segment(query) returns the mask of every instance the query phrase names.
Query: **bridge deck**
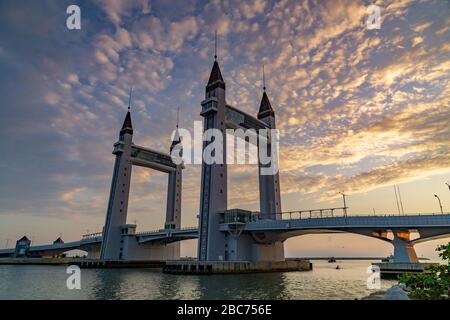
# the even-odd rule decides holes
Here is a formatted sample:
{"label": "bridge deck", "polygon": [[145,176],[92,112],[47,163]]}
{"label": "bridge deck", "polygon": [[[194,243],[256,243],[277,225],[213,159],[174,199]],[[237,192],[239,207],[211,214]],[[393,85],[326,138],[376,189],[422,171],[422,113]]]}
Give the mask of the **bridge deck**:
{"label": "bridge deck", "polygon": [[391,216],[359,216],[337,217],[307,218],[275,220],[260,220],[246,223],[244,229],[248,231],[271,230],[285,230],[301,228],[356,228],[365,227],[370,228],[374,227],[387,228],[399,228],[403,227],[407,228],[432,227],[450,227],[450,214],[422,215],[417,214],[415,215]]}
{"label": "bridge deck", "polygon": [[[396,228],[450,228],[450,213],[443,214],[414,214],[398,216],[393,215],[389,216],[370,216],[306,217],[295,219],[271,220],[259,220],[243,223],[243,231],[286,231],[286,232],[304,229],[309,230],[336,230],[345,231],[346,229],[365,228],[379,228],[383,229]],[[171,238],[177,241],[196,238],[198,235],[198,228],[193,227],[171,230],[162,229],[148,232],[143,232],[135,234],[141,244],[150,241],[158,241]],[[81,248],[84,246],[100,243],[102,239],[101,234],[96,234],[77,241],[60,244],[53,244],[34,246],[30,247],[30,252],[42,252],[66,250],[67,251]],[[15,250],[13,247],[8,249],[0,249],[0,256],[13,254]],[[223,223],[220,227],[223,232],[227,231],[229,223]]]}

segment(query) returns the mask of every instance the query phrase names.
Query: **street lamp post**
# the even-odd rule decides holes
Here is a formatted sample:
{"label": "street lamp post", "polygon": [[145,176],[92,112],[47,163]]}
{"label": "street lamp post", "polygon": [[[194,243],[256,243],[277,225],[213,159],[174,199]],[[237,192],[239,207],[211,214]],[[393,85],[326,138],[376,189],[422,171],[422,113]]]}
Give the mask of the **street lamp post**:
{"label": "street lamp post", "polygon": [[438,199],[439,204],[441,212],[442,214],[443,212],[443,208],[441,202],[441,201],[438,195],[435,194],[434,196]]}
{"label": "street lamp post", "polygon": [[344,208],[344,216],[347,217],[347,210],[346,201],[346,197],[345,199],[346,195],[342,192],[338,192],[343,196]]}

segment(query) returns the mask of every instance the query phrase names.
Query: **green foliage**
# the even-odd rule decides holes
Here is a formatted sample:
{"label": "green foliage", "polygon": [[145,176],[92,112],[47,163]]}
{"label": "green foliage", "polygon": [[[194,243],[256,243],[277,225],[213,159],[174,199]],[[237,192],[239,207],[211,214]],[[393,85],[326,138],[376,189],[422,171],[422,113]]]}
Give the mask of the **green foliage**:
{"label": "green foliage", "polygon": [[399,282],[406,284],[410,295],[412,298],[421,299],[431,299],[435,300],[440,299],[449,299],[450,293],[450,243],[440,246],[435,250],[439,252],[439,257],[444,260],[444,264],[440,265],[431,265],[425,273],[413,274],[404,274],[400,277]]}

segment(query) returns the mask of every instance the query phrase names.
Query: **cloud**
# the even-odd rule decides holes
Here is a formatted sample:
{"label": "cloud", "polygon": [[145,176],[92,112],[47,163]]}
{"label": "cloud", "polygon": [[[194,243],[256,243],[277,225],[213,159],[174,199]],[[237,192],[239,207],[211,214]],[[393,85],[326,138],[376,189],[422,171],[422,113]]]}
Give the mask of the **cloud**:
{"label": "cloud", "polygon": [[414,47],[422,43],[423,42],[423,38],[418,36],[416,38],[415,36],[412,40],[412,47]]}
{"label": "cloud", "polygon": [[66,201],[70,201],[72,200],[81,193],[85,191],[87,189],[84,187],[78,187],[80,188],[75,188],[71,190],[67,191],[64,191],[61,196],[62,200]]}
{"label": "cloud", "polygon": [[243,17],[247,19],[251,19],[255,17],[258,14],[263,13],[264,10],[266,6],[266,0],[251,0],[249,1],[241,2],[240,6],[240,10],[242,13]]}
{"label": "cloud", "polygon": [[[414,158],[378,167],[366,172],[361,173],[354,176],[332,179],[330,190],[334,190],[341,189],[350,192],[365,192],[385,186],[389,186],[398,183],[403,183],[413,181],[417,179],[432,175],[437,173],[450,172],[450,156],[447,154],[424,153],[419,156]],[[322,196],[325,200],[329,197],[336,197],[335,191],[327,191]]]}
{"label": "cloud", "polygon": [[413,25],[413,30],[416,32],[420,33],[427,29],[433,25],[433,22],[431,21],[427,22],[426,22],[418,24],[414,26]]}
{"label": "cloud", "polygon": [[123,17],[130,17],[132,9],[139,8],[141,14],[146,14],[150,12],[150,6],[148,0],[97,0],[98,3],[107,15],[110,20],[115,24],[118,25],[122,22]]}
{"label": "cloud", "polygon": [[[332,201],[335,196],[328,188],[345,188],[354,193],[366,192],[393,183],[413,181],[429,174],[447,173],[450,135],[448,127],[450,98],[448,46],[446,42],[449,21],[441,4],[416,1],[379,1],[382,11],[382,29],[378,31],[365,29],[366,3],[351,1],[213,1],[203,4],[191,2],[181,8],[155,1],[120,1],[98,0],[96,11],[84,16],[84,32],[77,34],[58,29],[59,22],[45,19],[46,15],[58,16],[62,5],[56,3],[38,12],[46,25],[35,30],[20,27],[20,16],[0,21],[2,39],[0,56],[1,78],[5,107],[0,109],[0,116],[6,121],[0,130],[2,136],[12,137],[1,142],[5,150],[15,150],[16,154],[6,153],[0,163],[0,168],[7,168],[1,186],[1,213],[77,216],[90,215],[104,218],[114,158],[111,152],[128,105],[129,88],[133,86],[132,111],[135,143],[168,152],[170,135],[175,124],[178,105],[182,107],[181,126],[191,129],[193,120],[200,120],[200,105],[212,63],[214,29],[219,33],[219,61],[227,86],[227,102],[255,115],[262,95],[261,65],[265,63],[268,93],[276,113],[277,125],[281,132],[281,186],[284,202],[286,197],[300,194],[315,201]],[[145,170],[134,170],[131,214],[144,217],[152,210],[155,225],[163,220],[167,178],[163,175]],[[230,206],[258,208],[257,180],[255,167],[230,169]],[[196,222],[199,200],[200,166],[189,166],[184,170],[183,192],[184,221]],[[27,194],[27,199],[18,199],[20,193]],[[108,20],[95,18],[105,14]]]}
{"label": "cloud", "polygon": [[140,48],[145,50],[149,49],[161,51],[178,51],[186,40],[192,39],[198,33],[198,25],[195,17],[187,17],[181,21],[173,22],[162,20],[157,17],[149,17],[141,20],[134,24],[133,29],[133,37]]}

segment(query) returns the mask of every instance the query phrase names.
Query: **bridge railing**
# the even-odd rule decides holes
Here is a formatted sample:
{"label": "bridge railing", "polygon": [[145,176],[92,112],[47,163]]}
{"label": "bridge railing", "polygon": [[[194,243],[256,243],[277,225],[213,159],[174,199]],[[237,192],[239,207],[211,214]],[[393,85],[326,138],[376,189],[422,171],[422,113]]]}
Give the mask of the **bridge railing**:
{"label": "bridge railing", "polygon": [[[325,208],[315,209],[299,210],[282,212],[277,214],[281,214],[283,219],[290,219],[290,220],[294,219],[315,218],[340,217],[347,217],[347,212],[346,210],[350,207],[335,207],[333,208]],[[270,214],[258,212],[254,212],[258,219],[261,220],[267,219],[274,216],[276,214],[268,213]]]}
{"label": "bridge railing", "polygon": [[146,235],[154,233],[158,233],[172,231],[191,231],[198,230],[198,228],[196,227],[181,227],[183,228],[173,229],[158,229],[147,231],[145,231],[134,233],[139,236]]}
{"label": "bridge railing", "polygon": [[184,227],[177,230],[183,230],[187,231],[192,230],[193,231],[194,230],[198,230],[198,227]]}
{"label": "bridge railing", "polygon": [[[388,213],[380,214],[354,214],[348,215],[346,211],[349,207],[339,207],[335,208],[331,208],[303,210],[289,211],[278,213],[282,215],[283,220],[303,219],[320,218],[338,218],[343,217],[347,218],[356,217],[385,217],[414,216],[445,215],[449,215],[450,212],[413,213],[403,214]],[[267,214],[259,212],[252,212],[259,220],[264,220],[274,216],[274,214]]]}
{"label": "bridge railing", "polygon": [[147,231],[136,232],[135,235],[143,235],[147,234],[161,232],[165,230],[163,229],[156,229]]}
{"label": "bridge railing", "polygon": [[98,233],[93,233],[82,235],[82,239],[88,239],[92,238],[101,237],[103,233],[101,232],[96,232]]}

